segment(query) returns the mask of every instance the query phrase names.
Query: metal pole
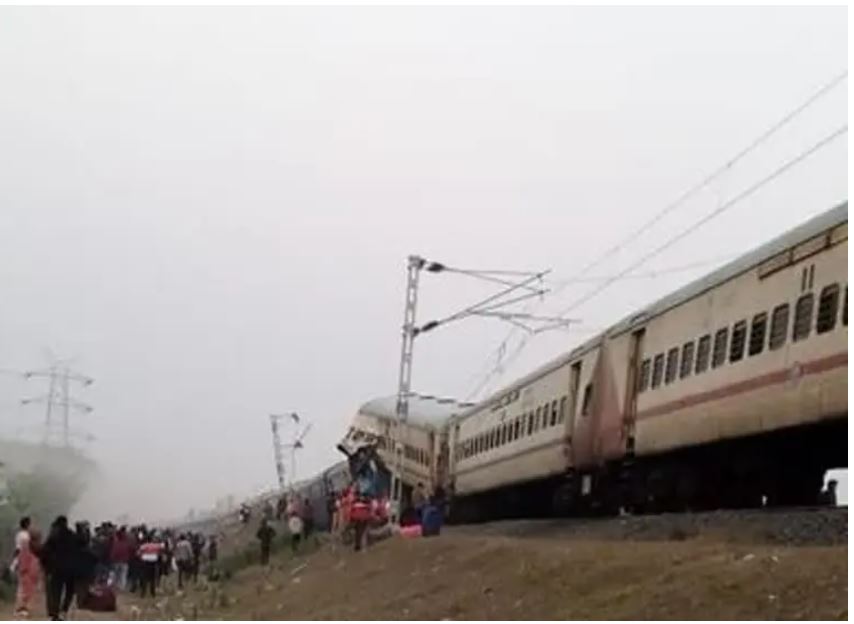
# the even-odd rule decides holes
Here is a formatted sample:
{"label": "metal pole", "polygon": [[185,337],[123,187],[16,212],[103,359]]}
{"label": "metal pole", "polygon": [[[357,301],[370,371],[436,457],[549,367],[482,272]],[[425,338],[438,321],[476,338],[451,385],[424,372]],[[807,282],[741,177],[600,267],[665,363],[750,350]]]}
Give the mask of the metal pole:
{"label": "metal pole", "polygon": [[54,366],[51,365],[49,377],[49,386],[46,405],[46,411],[45,426],[43,442],[47,446],[50,442],[52,423],[52,410],[54,401],[56,380],[56,371]]}
{"label": "metal pole", "polygon": [[407,264],[407,280],[405,298],[404,321],[402,329],[402,339],[397,402],[396,409],[396,423],[393,448],[395,455],[393,463],[394,467],[391,482],[391,520],[394,525],[399,524],[402,509],[403,487],[404,451],[406,444],[406,425],[408,418],[409,398],[411,386],[412,363],[415,334],[415,324],[419,275],[425,263],[424,259],[410,255]]}
{"label": "metal pole", "polygon": [[63,403],[63,444],[66,449],[69,445],[69,411],[70,407],[69,384],[69,369],[66,367],[63,372],[63,385],[62,389]]}
{"label": "metal pole", "polygon": [[278,481],[281,491],[285,491],[285,480],[281,441],[279,433],[278,420],[278,416],[271,414],[270,417],[274,451],[274,456]]}

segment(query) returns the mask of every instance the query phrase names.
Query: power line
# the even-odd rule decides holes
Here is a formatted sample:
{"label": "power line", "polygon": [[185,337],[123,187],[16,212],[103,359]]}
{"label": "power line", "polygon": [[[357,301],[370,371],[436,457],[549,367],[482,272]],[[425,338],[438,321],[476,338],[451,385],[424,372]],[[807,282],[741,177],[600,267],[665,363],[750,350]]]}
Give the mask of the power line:
{"label": "power line", "polygon": [[[559,312],[558,316],[562,317],[594,297],[652,258],[658,255],[712,220],[736,205],[763,187],[841,136],[847,133],[848,129],[847,123],[825,136],[809,148],[783,164],[761,179],[697,221],[676,235],[643,256],[639,260],[622,271],[612,276],[596,288],[580,298]],[[505,366],[513,362],[528,342],[525,336],[510,357],[503,360]],[[495,368],[464,400],[468,400],[483,389],[498,367]]]}
{"label": "power line", "polygon": [[[847,69],[824,84],[809,97],[770,126],[723,164],[697,182],[671,202],[666,205],[648,220],[630,234],[608,249],[601,255],[584,266],[570,278],[562,281],[552,294],[556,295],[590,270],[599,265],[649,230],[679,206],[705,188],[712,182],[732,169],[731,168],[819,100],[828,94],[846,79],[848,74]],[[519,331],[514,328],[509,331],[498,347],[488,359],[486,364],[494,357],[500,357],[505,352],[510,341]],[[487,374],[485,379],[470,393],[466,396],[467,400],[477,395],[497,370],[496,366]],[[520,347],[515,350],[516,354],[527,345],[530,336],[523,336]]]}
{"label": "power line", "polygon": [[585,303],[607,288],[625,275],[686,237],[710,221],[719,216],[745,199],[799,163],[803,161],[839,137],[847,133],[848,128],[847,123],[825,136],[809,148],[783,164],[770,173],[694,223],[658,247],[644,255],[635,263],[614,276],[592,291],[572,303],[559,314],[563,315]]}
{"label": "power line", "polygon": [[[617,278],[622,280],[633,279],[651,279],[666,275],[679,273],[716,264],[733,259],[733,256],[722,256],[722,257],[675,266],[651,270],[641,273],[630,273]],[[555,282],[556,285],[588,283],[602,282],[612,279],[613,275],[605,276],[592,276],[584,278],[572,278]]]}

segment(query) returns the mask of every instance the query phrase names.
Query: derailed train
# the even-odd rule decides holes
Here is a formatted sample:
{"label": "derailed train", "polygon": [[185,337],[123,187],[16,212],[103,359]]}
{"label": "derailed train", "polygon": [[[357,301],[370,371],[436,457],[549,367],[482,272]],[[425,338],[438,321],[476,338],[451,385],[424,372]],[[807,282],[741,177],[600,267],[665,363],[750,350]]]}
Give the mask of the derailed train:
{"label": "derailed train", "polygon": [[[402,449],[405,485],[421,482],[431,490],[441,486],[450,496],[452,517],[466,521],[497,517],[619,510],[650,511],[815,503],[826,469],[847,466],[847,201],[643,309],[474,406],[420,398],[412,403]],[[392,397],[370,402],[360,409],[344,441],[350,445],[374,443],[387,465],[394,465],[391,441],[395,403]]]}

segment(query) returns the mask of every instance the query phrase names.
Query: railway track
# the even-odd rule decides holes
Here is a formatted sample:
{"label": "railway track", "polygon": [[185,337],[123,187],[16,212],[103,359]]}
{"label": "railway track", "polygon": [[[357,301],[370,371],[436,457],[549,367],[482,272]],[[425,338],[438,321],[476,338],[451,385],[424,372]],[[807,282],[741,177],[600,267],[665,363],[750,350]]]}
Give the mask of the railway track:
{"label": "railway track", "polygon": [[479,524],[457,525],[447,529],[455,533],[514,537],[518,538],[630,540],[651,541],[681,540],[702,537],[717,538],[729,542],[762,543],[793,545],[831,545],[848,544],[848,513],[847,506],[833,507],[805,507],[729,510],[612,517],[502,520]]}

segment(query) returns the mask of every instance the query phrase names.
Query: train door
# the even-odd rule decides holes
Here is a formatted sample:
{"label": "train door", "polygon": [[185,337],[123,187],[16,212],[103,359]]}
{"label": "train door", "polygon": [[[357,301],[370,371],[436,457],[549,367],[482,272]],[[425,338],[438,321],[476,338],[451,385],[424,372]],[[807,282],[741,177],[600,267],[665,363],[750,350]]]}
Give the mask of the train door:
{"label": "train door", "polygon": [[448,445],[448,476],[449,474],[448,482],[449,490],[454,493],[455,490],[455,479],[458,448],[460,437],[460,424],[451,424],[449,436]]}
{"label": "train door", "polygon": [[626,395],[624,404],[623,429],[623,437],[626,453],[630,455],[634,453],[634,438],[637,409],[637,399],[639,383],[641,372],[641,364],[643,357],[643,342],[645,334],[645,328],[640,328],[632,333],[630,341],[628,364],[626,379]]}
{"label": "train door", "polygon": [[575,416],[577,410],[578,392],[580,383],[582,362],[580,360],[570,365],[570,374],[568,398],[568,403],[566,412],[565,431],[565,444],[564,451],[570,468],[573,464],[572,451]]}

